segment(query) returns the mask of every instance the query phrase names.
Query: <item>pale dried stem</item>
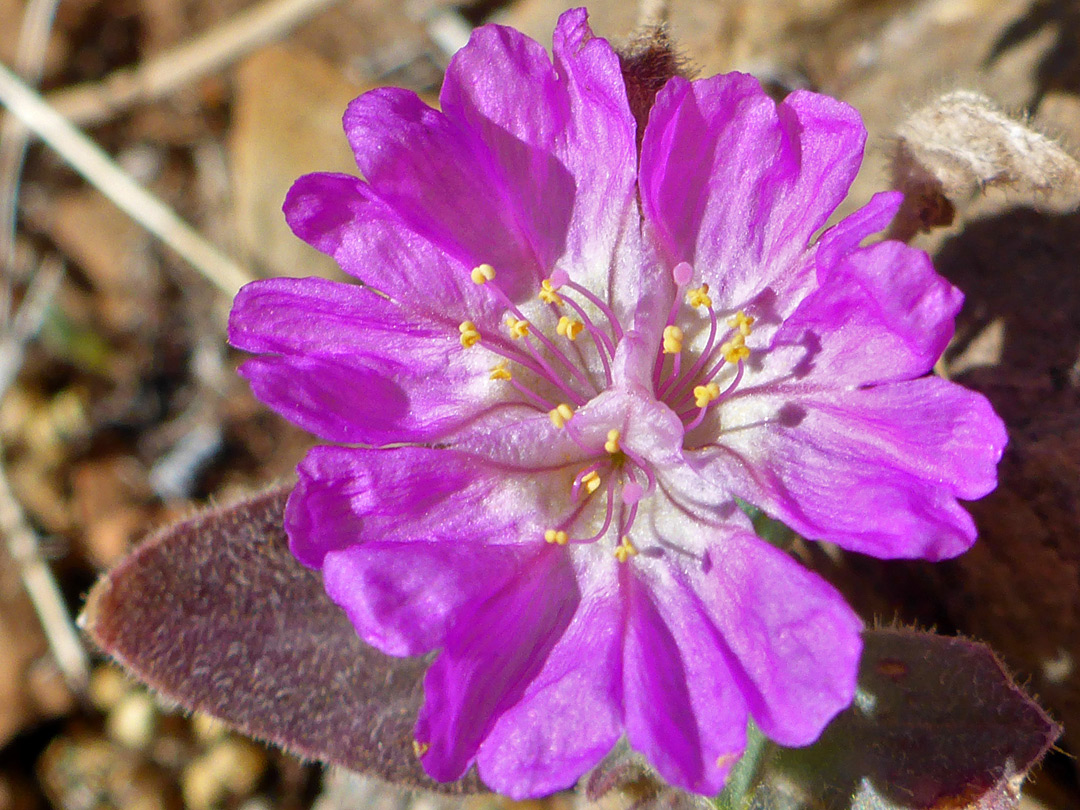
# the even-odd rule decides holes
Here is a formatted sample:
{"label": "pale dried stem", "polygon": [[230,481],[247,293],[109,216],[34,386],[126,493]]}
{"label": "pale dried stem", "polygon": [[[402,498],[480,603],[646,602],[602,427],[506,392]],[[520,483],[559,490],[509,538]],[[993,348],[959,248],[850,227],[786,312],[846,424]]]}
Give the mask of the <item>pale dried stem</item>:
{"label": "pale dried stem", "polygon": [[51,651],[67,682],[78,693],[84,692],[89,672],[87,655],[55,579],[39,551],[40,543],[36,534],[29,525],[10,487],[2,464],[0,464],[0,532],[3,536],[8,552],[17,566],[22,581],[38,616]]}
{"label": "pale dried stem", "polygon": [[119,69],[100,81],[75,86],[51,93],[47,100],[61,115],[82,126],[100,123],[138,104],[160,99],[178,88],[218,71],[253,50],[278,39],[294,28],[341,0],[270,0],[240,13],[206,32],[132,68]]}
{"label": "pale dried stem", "polygon": [[640,0],[637,23],[638,31],[644,31],[664,26],[668,22],[670,9],[669,0]]}
{"label": "pale dried stem", "polygon": [[63,266],[57,258],[45,261],[33,276],[18,311],[10,321],[8,327],[0,333],[0,401],[4,397],[22,366],[27,346],[39,330],[64,273]]}
{"label": "pale dried stem", "polygon": [[247,271],[209,242],[160,200],[138,184],[89,138],[53,109],[36,93],[4,66],[0,64],[0,102],[71,165],[87,181],[139,224],[174,250],[216,287],[231,298],[241,286],[253,278]]}
{"label": "pale dried stem", "polygon": [[[19,182],[27,146],[27,130],[15,119],[9,116],[4,118],[0,130],[0,271],[3,277],[0,287],[0,324],[6,324],[11,315],[15,253],[15,238],[16,216]],[[37,85],[41,78],[48,41],[59,0],[31,0],[27,4],[22,18],[14,69],[31,85]]]}
{"label": "pale dried stem", "polygon": [[[87,656],[56,581],[41,555],[39,538],[28,523],[7,479],[0,452],[0,532],[38,617],[51,651],[68,684],[77,692],[84,691],[88,678]],[[61,262],[54,259],[43,264],[34,277],[30,287],[0,344],[0,399],[10,385],[21,364],[26,346],[38,332],[63,274]]]}

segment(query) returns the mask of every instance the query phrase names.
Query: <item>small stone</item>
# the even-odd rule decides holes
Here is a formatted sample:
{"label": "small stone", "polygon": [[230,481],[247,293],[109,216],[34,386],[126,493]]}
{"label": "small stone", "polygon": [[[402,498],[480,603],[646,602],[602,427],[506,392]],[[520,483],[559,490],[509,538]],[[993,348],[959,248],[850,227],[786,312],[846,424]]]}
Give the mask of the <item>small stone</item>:
{"label": "small stone", "polygon": [[152,741],[156,725],[156,708],[150,695],[141,691],[133,691],[122,698],[108,716],[106,723],[106,732],[110,738],[129,748],[136,749],[146,748]]}

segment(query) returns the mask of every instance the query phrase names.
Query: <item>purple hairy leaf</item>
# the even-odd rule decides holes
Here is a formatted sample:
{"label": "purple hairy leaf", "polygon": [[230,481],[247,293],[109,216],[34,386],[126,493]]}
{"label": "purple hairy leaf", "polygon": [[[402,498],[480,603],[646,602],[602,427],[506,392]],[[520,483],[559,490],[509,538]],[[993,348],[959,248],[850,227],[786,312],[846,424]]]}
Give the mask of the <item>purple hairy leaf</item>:
{"label": "purple hairy leaf", "polygon": [[378,776],[401,785],[457,794],[482,790],[473,773],[455,783],[437,783],[426,777],[413,752],[413,728],[422,698],[422,679],[427,659],[391,659],[362,642],[345,614],[327,598],[319,574],[299,564],[289,551],[282,518],[290,488],[278,488],[230,507],[213,509],[163,530],[146,541],[92,589],[82,620],[85,630],[105,650],[141,680],[184,707],[217,717],[244,733],[278,745],[295,754]]}
{"label": "purple hairy leaf", "polygon": [[987,810],[1013,810],[1019,805],[1020,789],[1026,775],[1051,746],[1062,730],[1013,682],[990,648],[974,641],[903,629],[881,629],[867,632],[856,701],[829,726],[818,743],[807,749],[781,751],[769,765],[751,806],[759,810]]}

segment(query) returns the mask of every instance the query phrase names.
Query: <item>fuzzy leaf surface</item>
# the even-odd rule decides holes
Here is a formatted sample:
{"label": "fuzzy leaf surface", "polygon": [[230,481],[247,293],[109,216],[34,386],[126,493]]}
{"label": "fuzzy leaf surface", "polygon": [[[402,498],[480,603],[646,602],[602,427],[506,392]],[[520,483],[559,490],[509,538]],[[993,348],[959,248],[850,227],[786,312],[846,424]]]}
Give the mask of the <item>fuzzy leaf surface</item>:
{"label": "fuzzy leaf surface", "polygon": [[864,634],[865,647],[856,699],[827,729],[817,744],[805,749],[780,751],[770,764],[750,806],[756,810],[1010,810],[1019,806],[1020,788],[1029,769],[1045,754],[1061,730],[1010,678],[988,646],[969,640],[901,629],[877,629]]}
{"label": "fuzzy leaf surface", "polygon": [[254,737],[274,743],[303,758],[320,760],[407,786],[454,793],[478,792],[483,789],[473,773],[457,783],[435,783],[424,774],[412,750],[413,728],[422,698],[422,679],[428,660],[390,658],[361,642],[345,614],[326,596],[319,574],[300,565],[290,553],[282,519],[290,488],[278,488],[230,507],[213,509],[164,529],[146,541],[92,589],[82,620],[85,631],[105,650],[141,680],[185,708],[207,713]]}

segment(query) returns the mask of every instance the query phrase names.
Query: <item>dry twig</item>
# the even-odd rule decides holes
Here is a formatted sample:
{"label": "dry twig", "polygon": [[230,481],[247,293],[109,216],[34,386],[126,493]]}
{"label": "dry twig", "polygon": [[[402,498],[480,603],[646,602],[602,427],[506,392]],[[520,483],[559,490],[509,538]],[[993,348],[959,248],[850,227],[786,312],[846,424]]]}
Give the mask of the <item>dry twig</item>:
{"label": "dry twig", "polygon": [[[27,145],[27,131],[14,117],[4,117],[0,131],[0,271],[6,270],[0,283],[0,323],[6,323],[11,314],[11,304],[15,249],[15,225],[19,182]],[[41,78],[48,41],[59,0],[30,0],[23,14],[14,69],[31,85],[37,85]]]}
{"label": "dry twig", "polygon": [[[0,531],[10,555],[18,568],[20,577],[38,616],[50,648],[69,685],[77,692],[84,691],[88,676],[87,656],[55,579],[41,555],[39,538],[28,523],[11,489],[0,456]],[[43,265],[36,275],[7,332],[0,337],[0,398],[19,369],[26,346],[39,330],[63,273],[59,259]]]}
{"label": "dry twig", "polygon": [[206,240],[193,228],[160,200],[137,183],[88,137],[57,112],[7,68],[0,64],[0,101],[40,138],[58,153],[92,185],[137,222],[178,253],[208,280],[231,298],[243,284],[251,280],[250,273]]}
{"label": "dry twig", "polygon": [[340,0],[268,0],[261,4],[238,14],[204,33],[134,67],[117,70],[101,81],[88,83],[58,91],[49,96],[48,101],[61,115],[82,126],[100,123],[138,104],[160,99],[178,88],[222,69],[248,52],[278,39],[289,31]]}

